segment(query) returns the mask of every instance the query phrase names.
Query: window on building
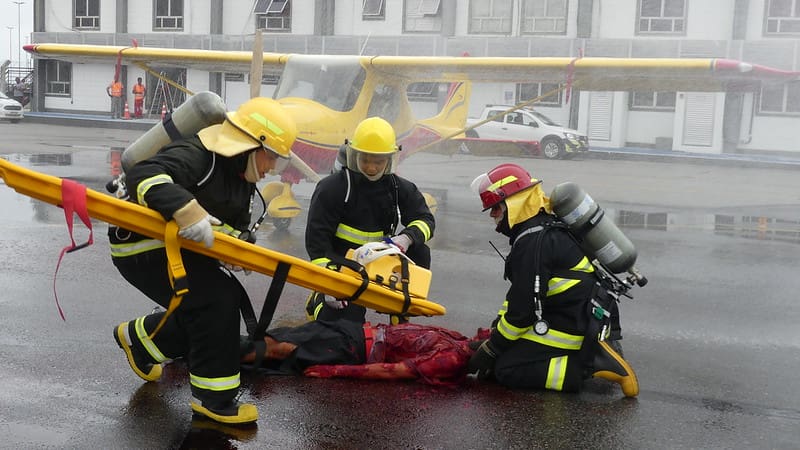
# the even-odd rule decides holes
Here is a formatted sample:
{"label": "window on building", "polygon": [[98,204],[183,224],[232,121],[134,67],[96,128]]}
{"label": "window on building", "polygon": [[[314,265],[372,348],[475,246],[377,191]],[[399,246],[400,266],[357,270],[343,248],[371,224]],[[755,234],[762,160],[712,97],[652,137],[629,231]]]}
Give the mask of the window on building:
{"label": "window on building", "polygon": [[383,20],[385,16],[384,0],[364,0],[362,6],[362,20]]}
{"label": "window on building", "polygon": [[534,107],[545,106],[562,106],[562,94],[563,90],[559,84],[555,83],[521,83],[516,85],[516,91],[517,103],[521,103],[545,95],[545,96],[533,104]]}
{"label": "window on building", "polygon": [[476,34],[489,33],[496,33],[507,34],[511,32],[513,0],[470,0],[469,6],[469,25],[468,32]]}
{"label": "window on building", "polygon": [[280,32],[291,32],[291,13],[290,2],[286,0],[281,1],[277,0],[258,0],[255,5],[254,12],[256,16],[256,28],[267,31]]}
{"label": "window on building", "polygon": [[100,25],[99,8],[100,0],[74,0],[74,28],[83,30],[90,29],[99,29]]}
{"label": "window on building", "polygon": [[800,34],[800,1],[796,0],[767,0],[765,3],[765,14],[764,35],[796,35]]}
{"label": "window on building", "polygon": [[676,102],[676,92],[634,91],[629,97],[629,110],[662,111],[674,111]]}
{"label": "window on building", "polygon": [[638,0],[637,29],[637,33],[642,34],[685,34],[686,16],[686,0]]}
{"label": "window on building", "polygon": [[174,31],[183,29],[184,13],[184,4],[183,0],[154,0],[154,23],[153,27],[154,31]]}
{"label": "window on building", "polygon": [[71,86],[72,64],[68,62],[53,60],[44,60],[45,82],[45,95],[56,96],[67,96],[71,95]]}
{"label": "window on building", "polygon": [[442,17],[440,4],[440,0],[405,0],[404,5],[404,31],[409,32],[418,32],[437,33],[442,30]]}
{"label": "window on building", "polygon": [[762,87],[760,95],[759,106],[759,112],[767,114],[777,114],[796,115],[800,114],[800,81],[795,81],[783,85]]}
{"label": "window on building", "polygon": [[521,19],[521,32],[525,34],[566,34],[566,27],[568,4],[568,0],[523,0],[522,6]]}

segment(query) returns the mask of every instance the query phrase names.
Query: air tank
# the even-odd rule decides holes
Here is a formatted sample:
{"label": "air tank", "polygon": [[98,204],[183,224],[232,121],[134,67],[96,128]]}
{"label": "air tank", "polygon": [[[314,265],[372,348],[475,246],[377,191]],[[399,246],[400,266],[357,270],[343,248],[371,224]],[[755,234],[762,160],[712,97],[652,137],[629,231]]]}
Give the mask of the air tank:
{"label": "air tank", "polygon": [[165,120],[155,125],[126,148],[122,155],[121,162],[123,171],[127,171],[137,163],[154,155],[165,145],[175,140],[191,137],[202,129],[212,125],[221,123],[225,120],[226,107],[221,98],[215,93],[208,91],[203,91],[191,96],[181,105]]}
{"label": "air tank", "polygon": [[554,188],[550,196],[550,204],[553,211],[568,227],[572,233],[578,240],[583,251],[589,255],[594,257],[607,268],[614,273],[635,272],[634,266],[637,256],[637,252],[633,244],[595,202],[583,189],[573,182],[566,182],[558,185]]}

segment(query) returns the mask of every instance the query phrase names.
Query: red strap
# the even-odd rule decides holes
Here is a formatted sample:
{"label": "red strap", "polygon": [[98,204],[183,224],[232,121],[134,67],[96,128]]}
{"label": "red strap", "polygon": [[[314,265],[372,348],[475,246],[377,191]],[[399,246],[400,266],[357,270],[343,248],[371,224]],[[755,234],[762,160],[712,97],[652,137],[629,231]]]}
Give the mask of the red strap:
{"label": "red strap", "polygon": [[577,60],[583,58],[583,50],[581,47],[579,50],[579,57],[572,59],[567,68],[566,90],[565,99],[565,103],[569,103],[571,91],[574,75],[574,65]]}
{"label": "red strap", "polygon": [[371,353],[374,342],[374,331],[370,323],[371,322],[364,322],[363,326],[365,341],[365,361],[369,360],[369,357]]}
{"label": "red strap", "polygon": [[[54,275],[53,286],[54,294],[57,307],[63,321],[65,317],[59,303],[56,288],[56,280],[61,261],[65,253],[72,252],[88,246],[93,243],[93,233],[91,221],[86,206],[86,187],[79,183],[66,179],[62,179],[61,189],[62,191],[62,205],[71,241],[71,245],[63,248],[60,253]],[[87,242],[76,246],[73,234],[73,213],[77,214],[89,231],[89,236]]]}

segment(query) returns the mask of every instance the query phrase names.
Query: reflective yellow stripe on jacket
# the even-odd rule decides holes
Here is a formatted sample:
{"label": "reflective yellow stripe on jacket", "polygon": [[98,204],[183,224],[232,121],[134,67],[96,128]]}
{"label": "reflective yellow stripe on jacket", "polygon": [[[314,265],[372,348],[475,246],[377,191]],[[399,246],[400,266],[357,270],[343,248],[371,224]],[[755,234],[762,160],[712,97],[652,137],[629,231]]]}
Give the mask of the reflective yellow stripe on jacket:
{"label": "reflective yellow stripe on jacket", "polygon": [[[553,277],[548,280],[548,289],[546,295],[548,297],[565,292],[572,287],[578,284],[581,280],[569,278]],[[585,255],[576,265],[569,269],[571,271],[589,273],[594,273],[594,267]]]}
{"label": "reflective yellow stripe on jacket", "polygon": [[201,377],[190,373],[190,383],[197,388],[214,391],[222,391],[236,389],[240,386],[240,374],[238,373],[232,376],[226,377],[215,377],[211,378]]}
{"label": "reflective yellow stripe on jacket", "polygon": [[426,242],[430,239],[431,235],[430,228],[426,222],[421,220],[414,220],[408,224],[408,227],[415,227],[421,231],[424,237],[424,241]]}
{"label": "reflective yellow stripe on jacket", "polygon": [[156,249],[166,247],[163,241],[152,239],[146,239],[141,241],[130,243],[110,243],[111,253],[112,257],[127,257],[139,254]]}
{"label": "reflective yellow stripe on jacket", "polygon": [[336,231],[335,236],[339,238],[355,244],[362,245],[371,242],[379,242],[384,238],[384,233],[381,231],[372,232],[364,231],[343,224],[339,224]]}
{"label": "reflective yellow stripe on jacket", "polygon": [[532,326],[520,328],[512,325],[506,321],[505,316],[509,302],[505,301],[502,308],[498,313],[501,317],[497,325],[497,329],[500,334],[510,341],[515,341],[519,339],[524,339],[528,340],[552,347],[569,350],[579,350],[583,340],[583,336],[574,335],[551,328],[548,331],[545,335],[539,335],[534,332]]}
{"label": "reflective yellow stripe on jacket", "polygon": [[161,184],[173,183],[173,179],[168,175],[164,174],[161,174],[148,178],[139,183],[137,187],[137,201],[140,205],[147,206],[145,199],[145,195],[150,188],[156,185]]}

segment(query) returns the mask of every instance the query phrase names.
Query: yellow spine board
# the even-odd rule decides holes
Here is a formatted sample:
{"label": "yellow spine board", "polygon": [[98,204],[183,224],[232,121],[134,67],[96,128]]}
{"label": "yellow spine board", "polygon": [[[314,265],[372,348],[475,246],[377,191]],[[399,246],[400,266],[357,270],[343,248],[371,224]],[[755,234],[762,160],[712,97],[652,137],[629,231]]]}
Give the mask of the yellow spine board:
{"label": "yellow spine board", "polygon": [[[243,241],[215,231],[215,242],[211,248],[207,248],[201,243],[179,238],[181,246],[196,252],[257,272],[270,276],[274,274],[280,261],[291,265],[287,278],[287,282],[339,298],[348,298],[361,286],[361,278],[327,269],[298,258]],[[86,189],[86,204],[90,217],[157,239],[164,239],[166,223],[156,211],[90,189]],[[0,175],[9,187],[24,195],[58,206],[62,205],[61,179],[24,168],[0,159]],[[404,303],[402,292],[392,290],[371,281],[356,303],[381,313],[400,314]],[[444,315],[446,311],[443,306],[425,299],[413,297],[407,314],[418,316]]]}

